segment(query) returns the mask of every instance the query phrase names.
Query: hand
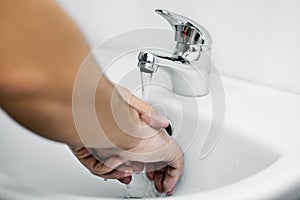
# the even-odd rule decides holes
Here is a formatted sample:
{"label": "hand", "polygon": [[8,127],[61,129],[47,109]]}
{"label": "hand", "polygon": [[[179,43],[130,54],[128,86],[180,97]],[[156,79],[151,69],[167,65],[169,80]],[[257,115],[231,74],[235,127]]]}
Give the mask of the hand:
{"label": "hand", "polygon": [[79,161],[93,174],[97,176],[101,177],[105,179],[117,179],[121,182],[125,184],[129,184],[131,181],[131,177],[132,173],[138,173],[142,171],[144,167],[144,164],[139,162],[129,163],[125,159],[118,156],[112,156],[106,159],[103,159],[99,157],[94,157],[95,153],[91,153],[87,148],[83,147],[79,149],[72,149],[72,151]]}
{"label": "hand", "polygon": [[[5,26],[2,32],[8,37],[0,37],[0,43],[4,45],[0,53],[1,57],[0,70],[0,106],[14,119],[19,123],[33,132],[43,137],[69,145],[74,153],[85,166],[93,173],[108,178],[118,178],[123,182],[131,181],[126,176],[140,169],[141,163],[166,162],[169,166],[174,168],[159,184],[154,177],[157,188],[170,192],[181,173],[183,162],[182,153],[172,138],[167,135],[164,130],[157,131],[146,124],[156,127],[164,127],[165,121],[154,117],[154,108],[133,97],[129,102],[119,93],[115,99],[116,106],[121,111],[119,115],[129,122],[124,124],[143,126],[143,128],[138,128],[131,126],[133,134],[137,135],[141,134],[147,136],[150,132],[151,138],[138,138],[128,135],[115,124],[111,109],[111,95],[114,88],[110,84],[106,84],[107,87],[100,88],[96,95],[97,100],[96,107],[98,118],[103,124],[104,131],[113,146],[102,138],[98,140],[87,140],[88,145],[83,145],[82,140],[78,135],[74,121],[72,109],[72,97],[74,84],[77,73],[82,62],[90,52],[89,46],[80,31],[61,8],[53,1],[36,1],[24,2],[20,7],[20,2],[8,1],[3,6],[3,22],[9,20],[11,24],[17,24],[21,21],[26,26]],[[98,160],[84,146],[100,149]],[[86,77],[100,77],[101,73],[100,69],[98,73],[93,72]],[[104,156],[100,151],[104,151],[110,146],[109,157]],[[18,40],[18,50],[9,47]],[[147,152],[146,158],[140,155]],[[90,62],[98,68],[96,62]],[[12,7],[16,12],[10,12]],[[126,150],[120,153],[120,149]],[[19,4],[16,8],[15,3]]]}
{"label": "hand", "polygon": [[[132,173],[137,173],[142,171],[144,167],[144,164],[140,162],[130,162],[120,156],[116,155],[109,157],[108,155],[104,156],[109,158],[106,159],[95,154],[95,152],[91,152],[92,150],[91,148],[87,149],[83,144],[81,144],[71,149],[74,154],[77,158],[92,174],[96,175],[105,179],[117,179],[121,182],[126,184],[130,183]],[[153,127],[158,128],[163,128],[167,127],[169,123],[167,119],[159,115],[157,111],[153,107],[141,100],[132,95],[126,88],[119,86],[114,87],[120,95],[123,101],[128,101],[130,106],[134,108],[145,122]]]}
{"label": "hand", "polygon": [[[161,129],[159,134],[153,137],[152,139],[144,140],[140,143],[138,147],[130,150],[136,152],[146,152],[150,154],[150,158],[135,159],[141,161],[146,162],[146,168],[147,176],[149,180],[154,181],[155,186],[158,192],[166,192],[168,195],[172,193],[179,178],[182,172],[184,162],[181,150],[176,144],[172,138],[168,136],[168,135],[164,129]],[[149,125],[155,128],[166,128],[169,124],[168,120],[161,116],[159,116],[158,112],[150,105],[139,99],[133,95],[125,88],[119,86],[119,92],[124,99],[124,100],[129,102],[129,105],[133,107],[139,114],[141,118]],[[159,158],[158,154],[164,153],[156,150],[167,150],[167,156],[165,157],[163,156],[160,162],[150,162]],[[160,148],[160,145],[163,140],[163,144],[170,144],[169,148]],[[154,153],[153,151],[158,151]],[[153,153],[151,156],[151,151]]]}
{"label": "hand", "polygon": [[[116,88],[118,95],[123,101],[128,103],[131,116],[129,116],[134,122],[143,127],[144,131],[150,133],[151,137],[141,137],[138,142],[133,145],[128,145],[129,140],[123,147],[122,142],[118,146],[118,148],[91,148],[95,157],[99,157],[100,159],[107,158],[109,159],[104,161],[109,167],[101,165],[106,169],[111,169],[106,171],[115,175],[115,177],[111,176],[109,177],[118,179],[124,183],[129,183],[131,179],[131,173],[141,171],[144,167],[142,163],[146,163],[146,169],[148,178],[154,182],[156,189],[160,192],[166,192],[168,195],[172,193],[179,178],[182,172],[183,166],[183,159],[181,150],[171,137],[166,132],[163,128],[168,126],[168,120],[160,116],[154,108],[131,94],[127,89],[117,86]],[[123,169],[123,178],[117,177]],[[107,162],[108,160],[113,158],[113,163]],[[124,165],[130,160],[130,165]],[[153,129],[145,124],[152,125]],[[159,130],[153,128],[160,128]],[[144,133],[138,132],[142,135]],[[115,157],[117,154],[119,157]],[[101,175],[103,178],[103,172]]]}
{"label": "hand", "polygon": [[[136,161],[142,161],[140,162],[131,162],[119,156],[120,152],[119,152],[112,148],[104,149],[99,148],[96,150],[89,148],[89,150],[82,146],[72,150],[73,152],[80,162],[90,170],[95,175],[108,179],[118,179],[123,183],[128,184],[131,180],[131,174],[135,172],[141,172],[145,165],[141,162],[149,162],[154,161],[157,159],[155,155],[151,155],[150,158],[136,159]],[[158,160],[166,162],[161,162],[160,165],[156,165],[155,163],[147,164],[147,169],[149,180],[154,180],[156,188],[160,192],[166,191],[171,192],[179,178],[183,165],[183,160],[181,156],[181,151],[178,152],[178,147],[177,151],[169,152],[175,154],[172,157],[167,159],[162,157]],[[159,115],[157,111],[153,107],[134,96],[125,88],[118,86],[115,88],[123,101],[128,102],[129,106],[133,108],[143,121],[155,128],[163,128],[167,127],[169,123],[167,119]],[[159,149],[162,145],[167,143],[172,140],[163,129],[159,133],[151,139],[143,140],[141,145],[129,150],[136,153],[141,152],[146,152],[150,153]],[[178,162],[170,163],[170,167],[164,167],[166,176],[160,176],[162,169],[155,167],[157,166],[167,166],[167,163],[176,159],[178,157]],[[170,178],[170,174],[174,174],[174,176]],[[177,152],[179,155],[175,156]],[[156,172],[153,170],[160,170]],[[135,158],[131,159],[135,161]]]}

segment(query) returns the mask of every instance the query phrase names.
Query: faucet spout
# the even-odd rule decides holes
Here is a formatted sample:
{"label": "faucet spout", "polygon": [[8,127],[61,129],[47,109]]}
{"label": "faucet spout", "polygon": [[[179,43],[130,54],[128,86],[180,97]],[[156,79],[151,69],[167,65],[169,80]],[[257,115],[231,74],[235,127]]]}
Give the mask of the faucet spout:
{"label": "faucet spout", "polygon": [[146,51],[148,52],[144,51],[139,53],[138,60],[138,66],[141,72],[148,73],[155,73],[159,68],[163,70],[169,74],[171,78],[172,84],[172,90],[177,94],[184,96],[193,96],[191,97],[199,96],[203,96],[208,94],[207,78],[204,73],[200,69],[193,65],[193,63],[196,64],[196,62],[192,62],[187,60],[181,56],[173,54],[171,56],[159,55]]}

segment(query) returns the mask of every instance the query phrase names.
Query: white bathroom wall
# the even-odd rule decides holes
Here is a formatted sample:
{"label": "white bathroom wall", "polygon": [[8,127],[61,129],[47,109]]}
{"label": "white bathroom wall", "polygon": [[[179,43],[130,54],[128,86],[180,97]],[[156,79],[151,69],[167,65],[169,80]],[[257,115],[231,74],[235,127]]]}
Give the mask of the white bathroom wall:
{"label": "white bathroom wall", "polygon": [[212,36],[213,40],[213,61],[217,66],[221,73],[243,79],[295,92],[300,93],[300,62],[298,54],[300,51],[300,1],[296,0],[207,0],[187,0],[183,1],[175,0],[153,0],[149,1],[143,0],[79,0],[75,1],[63,0],[57,0],[70,14],[78,24],[84,33],[92,47],[101,42],[117,34],[134,29],[146,27],[158,27],[168,29],[171,27],[161,17],[154,13],[154,8],[163,8],[186,16],[192,18],[208,29]]}

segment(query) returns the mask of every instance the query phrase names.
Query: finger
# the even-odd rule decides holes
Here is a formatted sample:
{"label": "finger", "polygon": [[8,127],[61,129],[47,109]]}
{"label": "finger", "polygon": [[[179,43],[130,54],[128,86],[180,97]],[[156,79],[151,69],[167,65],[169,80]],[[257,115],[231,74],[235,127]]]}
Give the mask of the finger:
{"label": "finger", "polygon": [[175,185],[170,191],[166,193],[168,197],[169,196],[172,195],[175,189]]}
{"label": "finger", "polygon": [[164,128],[168,126],[169,124],[169,122],[167,118],[163,116],[159,115],[159,114],[152,106],[138,98],[133,95],[129,98],[129,105],[133,107],[136,111],[137,110],[143,120],[148,124],[153,127],[158,128]]}
{"label": "finger", "polygon": [[131,182],[132,178],[132,176],[128,176],[130,177],[126,177],[119,179],[118,179],[121,183],[125,184],[129,184]]}
{"label": "finger", "polygon": [[154,110],[152,106],[149,104],[143,101],[137,97],[132,94],[131,94],[129,98],[128,104],[138,111],[141,114],[151,112],[149,111]]}
{"label": "finger", "polygon": [[163,183],[164,177],[164,173],[156,171],[155,170],[154,180],[154,184],[157,191],[161,193],[164,192]]}
{"label": "finger", "polygon": [[89,169],[89,171],[95,175],[101,175],[106,174],[113,171],[114,169],[123,164],[126,162],[125,160],[117,156],[111,157],[105,160],[103,163],[97,160],[94,156],[90,155],[89,156],[78,158],[81,163]]}
{"label": "finger", "polygon": [[123,179],[121,180],[127,181],[127,179],[124,180],[123,178],[130,177],[132,175],[133,171],[131,167],[129,166],[123,165],[121,166],[109,173],[101,175],[100,176],[106,179]]}
{"label": "finger", "polygon": [[155,163],[148,163],[150,164],[146,164],[146,174],[149,180],[152,181],[154,180],[155,167]]}
{"label": "finger", "polygon": [[183,159],[178,159],[178,160],[172,163],[166,168],[165,175],[163,182],[163,184],[164,192],[168,194],[169,195],[171,195],[182,173],[183,167]]}
{"label": "finger", "polygon": [[139,173],[143,170],[145,165],[143,164],[145,163],[139,162],[132,162],[129,166],[132,168],[134,173]]}
{"label": "finger", "polygon": [[159,114],[152,106],[135,96],[127,89],[121,86],[116,87],[116,88],[124,100],[128,102],[128,104],[136,110],[140,115],[145,122],[149,125],[154,127],[155,128],[164,128],[168,126],[169,125],[169,121],[164,117],[159,115]]}
{"label": "finger", "polygon": [[87,149],[83,147],[84,148],[76,149],[71,149],[74,154],[78,159],[82,159],[90,155],[90,153]]}
{"label": "finger", "polygon": [[149,125],[155,128],[164,128],[168,126],[169,124],[169,122],[167,118],[155,112],[151,112],[147,113],[144,113],[140,115],[143,120]]}
{"label": "finger", "polygon": [[147,178],[151,181],[155,180],[154,179],[154,171],[150,172],[146,172]]}
{"label": "finger", "polygon": [[170,177],[169,172],[166,172],[163,182],[163,186],[164,192],[170,195],[170,193],[171,195],[179,179],[179,176],[171,176]]}
{"label": "finger", "polygon": [[98,175],[101,175],[106,174],[112,171],[118,167],[122,165],[126,162],[126,160],[121,158],[117,156],[115,156],[107,159],[102,163],[103,162],[99,162],[95,164],[92,170]]}

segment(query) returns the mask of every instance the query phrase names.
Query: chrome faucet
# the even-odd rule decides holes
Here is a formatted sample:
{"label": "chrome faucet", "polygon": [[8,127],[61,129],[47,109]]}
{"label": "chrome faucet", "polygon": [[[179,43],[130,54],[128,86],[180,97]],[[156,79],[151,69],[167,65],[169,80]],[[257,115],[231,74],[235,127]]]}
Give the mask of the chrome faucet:
{"label": "chrome faucet", "polygon": [[148,51],[143,51],[138,54],[138,66],[143,73],[155,73],[160,68],[165,71],[170,75],[172,83],[172,90],[176,93],[185,96],[203,96],[208,94],[208,80],[210,72],[210,67],[211,63],[210,56],[212,41],[211,37],[207,30],[197,23],[190,19],[180,15],[161,9],[156,9],[155,12],[165,18],[173,28],[175,32],[175,36],[176,46],[174,51],[169,55],[161,55]]}

